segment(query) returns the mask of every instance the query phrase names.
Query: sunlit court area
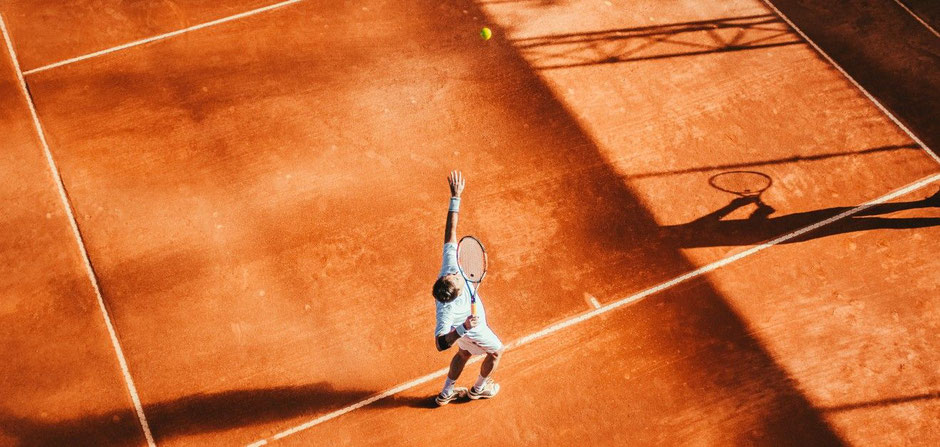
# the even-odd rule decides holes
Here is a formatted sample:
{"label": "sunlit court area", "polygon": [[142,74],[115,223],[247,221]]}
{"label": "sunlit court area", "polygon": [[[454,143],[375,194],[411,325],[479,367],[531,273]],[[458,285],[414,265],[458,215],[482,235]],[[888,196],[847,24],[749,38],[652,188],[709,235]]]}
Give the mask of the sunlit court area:
{"label": "sunlit court area", "polygon": [[[940,2],[925,0],[267,0],[92,1],[0,0],[0,446],[940,446],[940,27]],[[485,245],[485,275],[469,275],[464,242],[469,234]],[[473,342],[484,326],[499,336],[500,350]],[[467,319],[436,324],[458,305],[473,306]],[[465,351],[473,354],[454,385],[453,368]],[[446,302],[438,287],[453,277],[454,290]],[[460,265],[447,274],[449,252]]]}

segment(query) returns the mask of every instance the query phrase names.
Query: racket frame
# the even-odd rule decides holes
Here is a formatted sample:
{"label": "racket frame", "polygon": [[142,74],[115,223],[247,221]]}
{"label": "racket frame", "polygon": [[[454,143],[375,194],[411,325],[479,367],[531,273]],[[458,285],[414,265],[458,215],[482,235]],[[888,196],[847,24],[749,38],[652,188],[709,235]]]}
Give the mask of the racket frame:
{"label": "racket frame", "polygon": [[[713,187],[721,191],[747,198],[758,197],[765,191],[771,187],[773,183],[772,178],[768,175],[758,171],[736,170],[734,171],[727,171],[716,174],[709,178],[708,183]],[[767,185],[755,191],[737,191],[721,186],[715,179],[725,175],[744,174],[760,177],[764,179]]]}
{"label": "racket frame", "polygon": [[[457,245],[457,264],[458,270],[466,283],[472,283],[476,285],[473,287],[467,284],[471,294],[471,314],[476,316],[476,308],[475,304],[479,286],[480,286],[485,276],[488,269],[488,255],[485,247],[479,239],[470,235],[462,236]],[[460,264],[460,258],[461,246],[463,245],[464,241],[469,239],[476,242],[479,246],[481,250],[483,259],[483,270],[478,280],[470,280]]]}

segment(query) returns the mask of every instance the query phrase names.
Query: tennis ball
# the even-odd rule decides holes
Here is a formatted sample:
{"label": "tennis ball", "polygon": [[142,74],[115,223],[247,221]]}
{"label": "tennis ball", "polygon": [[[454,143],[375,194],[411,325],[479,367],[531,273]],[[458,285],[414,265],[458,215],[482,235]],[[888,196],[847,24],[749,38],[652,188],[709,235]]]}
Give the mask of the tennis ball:
{"label": "tennis ball", "polygon": [[483,40],[489,40],[492,36],[492,30],[487,27],[483,27],[480,32],[480,36],[481,36]]}

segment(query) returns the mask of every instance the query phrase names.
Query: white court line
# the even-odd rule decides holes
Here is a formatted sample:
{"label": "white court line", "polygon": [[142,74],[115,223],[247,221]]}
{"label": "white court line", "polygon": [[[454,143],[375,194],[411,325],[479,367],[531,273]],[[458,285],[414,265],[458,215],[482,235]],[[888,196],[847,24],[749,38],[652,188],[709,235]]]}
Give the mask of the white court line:
{"label": "white court line", "polygon": [[170,32],[138,40],[106,49],[46,65],[25,71],[23,74],[28,75],[84,60],[104,55],[121,50],[172,37],[189,32],[243,18],[299,2],[304,0],[289,0],[219,19]]}
{"label": "white court line", "polygon": [[84,263],[87,275],[93,287],[101,313],[109,333],[112,345],[120,365],[126,386],[131,397],[143,432],[150,447],[156,447],[138,394],[130,373],[121,347],[103,298],[96,275],[88,254],[57,166],[53,158],[34,104],[18,62],[14,48],[2,15],[0,15],[0,27],[17,76],[19,81],[20,87],[28,105],[35,129],[40,140],[48,164],[56,184],[63,207],[68,217],[70,225]]}
{"label": "white court line", "polygon": [[932,27],[914,12],[910,9],[902,2],[899,0],[894,0],[894,2],[900,6],[938,38],[940,38],[940,33]]}
{"label": "white court line", "polygon": [[[539,331],[521,338],[506,345],[506,350],[514,349],[549,335],[560,330],[591,319],[626,305],[635,303],[649,296],[700,276],[781,243],[795,238],[824,226],[858,213],[878,204],[883,203],[926,186],[940,180],[940,172],[924,178],[902,188],[824,220],[753,247],[731,256],[712,263],[628,297],[615,301],[591,311],[581,314],[551,325]],[[251,443],[246,447],[256,447],[265,445],[272,441],[282,439],[353,411],[377,401],[443,376],[447,373],[447,367],[413,380],[396,386],[369,398],[276,434],[268,438]],[[483,357],[476,357],[470,361],[481,359]]]}
{"label": "white court line", "polygon": [[935,161],[940,165],[940,156],[934,154],[930,148],[902,123],[884,106],[862,86],[825,52],[784,14],[772,4],[770,0],[761,0],[765,5],[771,9],[820,54],[824,58],[872,102],[901,129],[906,133]]}

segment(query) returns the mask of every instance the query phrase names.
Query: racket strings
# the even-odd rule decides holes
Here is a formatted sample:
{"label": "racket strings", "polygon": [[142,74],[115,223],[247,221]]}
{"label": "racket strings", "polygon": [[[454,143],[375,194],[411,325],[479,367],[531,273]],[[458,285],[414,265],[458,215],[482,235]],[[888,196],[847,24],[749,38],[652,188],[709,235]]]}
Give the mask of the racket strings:
{"label": "racket strings", "polygon": [[485,252],[482,246],[474,240],[464,240],[460,245],[458,251],[458,263],[461,269],[468,280],[476,282],[481,280],[486,270],[486,257]]}

